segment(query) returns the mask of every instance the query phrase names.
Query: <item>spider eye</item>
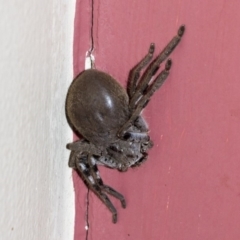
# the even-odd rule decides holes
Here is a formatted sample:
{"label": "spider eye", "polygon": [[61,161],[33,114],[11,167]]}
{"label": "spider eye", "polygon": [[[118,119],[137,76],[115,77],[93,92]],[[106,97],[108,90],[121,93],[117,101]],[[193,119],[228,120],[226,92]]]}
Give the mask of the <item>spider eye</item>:
{"label": "spider eye", "polygon": [[117,147],[113,145],[112,145],[108,148],[114,151],[118,151]]}
{"label": "spider eye", "polygon": [[124,134],[123,138],[124,140],[128,140],[131,136],[131,133],[128,132]]}

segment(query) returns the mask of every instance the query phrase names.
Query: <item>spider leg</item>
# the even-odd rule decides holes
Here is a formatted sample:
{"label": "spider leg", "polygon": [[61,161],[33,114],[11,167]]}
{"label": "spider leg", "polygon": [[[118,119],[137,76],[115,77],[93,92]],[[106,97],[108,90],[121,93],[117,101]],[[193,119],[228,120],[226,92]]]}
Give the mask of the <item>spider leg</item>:
{"label": "spider leg", "polygon": [[134,124],[137,128],[138,129],[142,132],[148,132],[148,127],[146,122],[141,115],[135,120]]}
{"label": "spider leg", "polygon": [[125,134],[127,134],[127,130],[132,126],[137,118],[140,114],[142,110],[148,103],[150,99],[150,98],[157,89],[161,87],[161,86],[168,76],[169,75],[169,71],[171,67],[171,60],[169,59],[166,63],[165,68],[156,78],[150,86],[145,90],[145,94],[141,97],[139,101],[137,102],[135,110],[133,111],[131,116],[129,120],[125,123],[118,133],[118,136],[122,138],[124,138]]}
{"label": "spider leg", "polygon": [[91,152],[93,154],[97,156],[99,156],[101,155],[101,151],[92,144],[88,142],[85,140],[79,140],[72,143],[67,144],[66,148],[70,150],[71,150],[70,156],[69,159],[69,164],[68,162],[69,167],[76,169],[76,157],[82,157],[83,153]]}
{"label": "spider leg", "polygon": [[148,154],[146,153],[144,153],[142,157],[134,164],[131,166],[132,168],[137,167],[139,167],[142,163],[146,161],[147,159]]}
{"label": "spider leg", "polygon": [[118,199],[119,199],[123,208],[126,208],[126,203],[125,199],[122,194],[121,194],[114,189],[109,186],[105,185],[104,186],[104,191]]}
{"label": "spider leg", "polygon": [[105,185],[102,180],[100,176],[100,174],[98,170],[96,162],[93,156],[90,156],[88,160],[91,169],[93,174],[94,179],[102,190],[113,196],[118,199],[119,199],[123,208],[126,208],[126,202],[123,195],[118,192],[109,186]]}
{"label": "spider leg", "polygon": [[88,186],[99,198],[106,206],[109,209],[112,214],[112,219],[113,223],[116,223],[117,221],[117,211],[112,203],[108,197],[103,191],[103,190],[99,184],[96,180],[93,175],[93,171],[89,163],[91,160],[91,156],[89,153],[88,157],[86,157],[76,158],[76,167],[77,172],[79,175],[84,181]]}
{"label": "spider leg", "polygon": [[149,49],[148,54],[132,69],[129,74],[128,83],[127,91],[130,99],[134,93],[136,89],[136,85],[138,80],[140,77],[140,72],[151,60],[152,59],[155,48],[155,47],[154,43],[151,43]]}
{"label": "spider leg", "polygon": [[144,74],[141,81],[140,82],[136,88],[136,89],[130,100],[129,106],[130,110],[133,110],[135,107],[136,103],[139,99],[148,86],[148,85],[152,78],[158,70],[160,66],[161,63],[169,56],[179,43],[184,33],[185,27],[184,25],[183,25],[179,27],[178,34],[174,37],[173,38],[163,50],[154,60],[150,65]]}
{"label": "spider leg", "polygon": [[91,143],[83,139],[84,140],[78,140],[72,143],[68,143],[66,146],[66,148],[72,151],[81,152],[81,153],[84,152],[90,152],[94,155],[100,156],[101,154],[101,150]]}

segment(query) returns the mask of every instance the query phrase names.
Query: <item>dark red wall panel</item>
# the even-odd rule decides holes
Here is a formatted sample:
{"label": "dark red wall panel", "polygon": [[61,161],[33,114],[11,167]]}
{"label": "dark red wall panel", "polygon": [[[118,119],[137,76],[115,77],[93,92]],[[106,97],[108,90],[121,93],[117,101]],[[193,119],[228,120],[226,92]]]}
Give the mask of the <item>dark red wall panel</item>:
{"label": "dark red wall panel", "polygon": [[[111,199],[119,212],[118,223],[114,225],[111,221],[111,214],[92,192],[89,196],[89,240],[122,239],[198,240],[240,240],[240,74],[240,13],[240,1],[235,0],[231,1],[215,0],[210,1],[172,0],[152,0],[146,1],[126,0],[116,1],[108,0],[100,1],[94,0],[94,37],[96,64],[97,69],[108,72],[125,87],[129,70],[144,56],[151,42],[155,42],[158,53],[176,33],[178,28],[183,22],[186,26],[186,33],[181,43],[171,56],[173,64],[168,80],[154,96],[144,112],[145,117],[151,130],[150,134],[155,144],[149,155],[148,161],[139,168],[123,173],[101,167],[100,171],[104,181],[123,194],[127,201],[127,209],[122,209],[118,201]],[[90,47],[91,11],[91,1],[77,0],[76,12],[74,47],[74,63],[75,75],[83,70],[85,54]],[[87,190],[83,183],[75,175],[76,207],[75,240],[84,240],[86,235],[85,226],[86,200]]]}

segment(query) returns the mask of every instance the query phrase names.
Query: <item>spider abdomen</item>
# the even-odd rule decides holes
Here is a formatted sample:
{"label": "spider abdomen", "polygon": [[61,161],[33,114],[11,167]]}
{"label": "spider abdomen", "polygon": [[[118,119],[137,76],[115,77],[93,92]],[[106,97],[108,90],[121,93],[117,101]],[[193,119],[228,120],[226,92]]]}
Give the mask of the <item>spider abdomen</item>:
{"label": "spider abdomen", "polygon": [[129,118],[128,100],[128,96],[124,88],[119,85],[116,80],[106,73],[94,69],[90,69],[84,71],[78,75],[69,88],[66,100],[66,113],[69,122],[73,129],[82,135],[87,140],[97,145],[107,145],[116,139],[116,135],[119,129]]}

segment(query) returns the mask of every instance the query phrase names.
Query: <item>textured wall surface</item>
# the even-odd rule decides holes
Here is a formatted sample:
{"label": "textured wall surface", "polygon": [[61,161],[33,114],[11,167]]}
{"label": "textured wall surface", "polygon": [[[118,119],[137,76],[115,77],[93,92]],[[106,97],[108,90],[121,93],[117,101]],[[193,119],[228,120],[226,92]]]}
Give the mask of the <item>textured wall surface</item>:
{"label": "textured wall surface", "polygon": [[[240,234],[240,133],[240,64],[240,27],[240,1],[235,0],[231,1],[217,0],[208,1],[176,0],[158,0],[140,1],[130,0],[114,1],[110,0],[100,1],[94,0],[94,32],[96,68],[110,73],[125,87],[129,69],[134,66],[146,52],[150,42],[155,42],[157,53],[161,50],[177,31],[180,24],[186,24],[186,33],[181,43],[172,55],[173,63],[170,76],[165,84],[153,97],[144,113],[151,130],[150,134],[155,143],[147,161],[139,168],[123,173],[104,168],[100,169],[103,180],[123,194],[127,201],[127,208],[122,210],[118,200],[112,199],[119,213],[119,222],[115,225],[111,223],[111,214],[95,195],[90,192],[89,201],[89,240],[122,239],[200,240],[240,240]],[[83,70],[85,53],[90,45],[90,1],[79,0],[76,11],[75,34],[75,74]],[[75,240],[84,239],[85,234],[86,194],[87,190],[80,180],[76,178],[75,183],[77,206]]]}
{"label": "textured wall surface", "polygon": [[66,143],[72,140],[72,134],[65,119],[64,106],[65,96],[68,86],[72,79],[72,61],[73,23],[75,7],[75,1],[60,0],[24,1],[15,0],[11,1],[1,1],[0,6],[1,19],[0,24],[0,117],[0,229],[0,239],[5,240],[58,240],[73,239],[74,213],[74,202],[71,171],[67,166],[69,152],[65,148]]}

